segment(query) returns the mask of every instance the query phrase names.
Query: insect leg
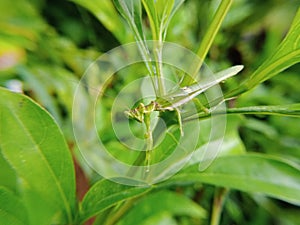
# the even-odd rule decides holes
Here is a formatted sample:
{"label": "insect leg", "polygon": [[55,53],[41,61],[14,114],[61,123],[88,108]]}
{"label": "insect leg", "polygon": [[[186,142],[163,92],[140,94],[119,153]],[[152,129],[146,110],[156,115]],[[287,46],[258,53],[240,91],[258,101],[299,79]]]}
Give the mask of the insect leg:
{"label": "insect leg", "polygon": [[175,108],[175,111],[177,115],[178,121],[178,123],[180,131],[181,136],[184,136],[183,125],[182,124],[182,120],[180,112],[181,111],[177,108]]}
{"label": "insect leg", "polygon": [[198,108],[201,112],[202,111],[207,114],[209,113],[209,110],[202,104],[198,98],[194,98],[193,100],[196,105],[198,111]]}

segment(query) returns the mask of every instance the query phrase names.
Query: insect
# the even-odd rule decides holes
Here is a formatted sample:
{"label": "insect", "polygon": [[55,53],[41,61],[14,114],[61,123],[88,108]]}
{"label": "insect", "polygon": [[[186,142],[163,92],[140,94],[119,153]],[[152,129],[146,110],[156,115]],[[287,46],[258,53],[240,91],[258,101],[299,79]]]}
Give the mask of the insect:
{"label": "insect", "polygon": [[[140,103],[137,107],[124,112],[129,118],[145,124],[146,131],[145,136],[147,141],[146,156],[147,173],[149,171],[151,156],[151,151],[153,148],[153,140],[152,133],[150,125],[150,116],[152,112],[157,111],[161,112],[168,111],[175,111],[177,115],[180,132],[182,137],[184,134],[183,129],[182,120],[179,107],[187,103],[192,100],[200,94],[212,87],[229,78],[237,74],[243,69],[243,65],[238,65],[229,68],[217,73],[212,77],[208,77],[204,78],[201,82],[195,84],[181,88],[168,94],[164,96],[160,97],[146,105]],[[209,110],[202,106],[203,111],[209,114]]]}

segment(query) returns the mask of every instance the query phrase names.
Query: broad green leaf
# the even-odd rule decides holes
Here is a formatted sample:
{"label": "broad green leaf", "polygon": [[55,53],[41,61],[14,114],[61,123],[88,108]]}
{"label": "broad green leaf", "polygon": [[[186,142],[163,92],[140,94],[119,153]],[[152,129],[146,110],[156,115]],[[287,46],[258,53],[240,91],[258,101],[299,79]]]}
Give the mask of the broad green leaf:
{"label": "broad green leaf", "polygon": [[57,125],[49,114],[30,99],[23,95],[14,93],[2,88],[0,90],[0,146],[2,154],[15,171],[18,177],[20,188],[19,186],[21,196],[28,209],[30,224],[48,224],[53,221],[63,223],[71,223],[72,221],[75,205],[75,183],[73,165],[71,156],[62,134]]}
{"label": "broad green leaf", "polygon": [[26,208],[24,206],[17,196],[16,196],[11,192],[5,188],[0,186],[0,224],[6,225],[29,225],[28,221]]}
{"label": "broad green leaf", "polygon": [[107,180],[101,180],[94,185],[88,192],[84,198],[81,205],[80,220],[82,222],[112,206],[123,201],[136,197],[150,191],[150,187],[141,187],[127,186]]}
{"label": "broad green leaf", "polygon": [[0,186],[3,186],[9,189],[10,190],[16,191],[17,179],[15,171],[12,168],[4,158],[2,155],[1,147],[0,150]]}
{"label": "broad green leaf", "polygon": [[[38,69],[36,71],[33,67],[31,71],[24,67],[18,67],[18,72],[22,78],[26,81],[28,85],[33,91],[33,95],[36,95],[36,100],[45,107],[46,107],[51,114],[55,118],[58,123],[60,123],[60,113],[57,105],[54,98],[50,95],[50,89],[49,87],[52,80],[45,82],[42,77],[43,71],[42,71]],[[46,79],[51,77],[46,77]]]}
{"label": "broad green leaf", "polygon": [[96,16],[96,17],[108,30],[114,34],[117,39],[122,43],[125,43],[131,40],[130,36],[129,36],[125,26],[114,7],[114,6],[111,0],[71,0],[77,4],[78,4],[87,9]]}
{"label": "broad green leaf", "polygon": [[300,62],[300,8],[299,8],[288,33],[276,50],[273,55],[266,60],[251,76],[251,77],[242,84],[237,88],[229,93],[225,96],[226,98],[235,96],[243,93],[253,88],[266,80],[271,78],[284,70],[289,67],[295,64]]}
{"label": "broad green leaf", "polygon": [[[26,81],[27,85],[32,91],[31,96],[39,102],[43,107],[47,108],[47,111],[53,116],[55,120],[63,131],[64,131],[65,136],[67,132],[71,133],[72,128],[71,125],[71,121],[66,121],[71,119],[69,115],[71,115],[72,111],[73,96],[75,92],[78,82],[72,73],[58,66],[52,66],[40,64],[39,65],[31,66],[31,68],[19,67],[17,69],[19,75]],[[66,127],[67,124],[70,127]]]}
{"label": "broad green leaf", "polygon": [[237,115],[232,116],[228,115],[227,118],[226,129],[223,141],[221,147],[220,152],[220,156],[231,155],[239,155],[246,152],[246,150],[243,142],[241,139],[239,132],[239,128],[243,122],[242,122],[243,117],[241,116],[235,116]]}
{"label": "broad green leaf", "polygon": [[[217,151],[215,155],[221,156],[230,155],[238,155],[242,154],[246,152],[245,147],[242,141],[238,132],[239,127],[242,123],[242,116],[230,115],[227,118],[226,128],[224,136],[220,137],[216,140],[212,139],[210,134],[201,134],[201,139],[191,158],[188,162],[186,167],[195,164],[200,164],[202,169],[206,169],[206,165],[210,165],[210,160],[205,159],[213,156],[211,154],[214,149],[210,146],[211,142],[217,142],[221,143],[219,151]],[[210,120],[201,120],[201,126],[203,130],[210,130],[210,126],[211,122]]]}
{"label": "broad green leaf", "polygon": [[156,216],[160,216],[164,212],[174,216],[187,216],[198,219],[202,219],[206,217],[206,211],[200,206],[185,196],[181,194],[176,193],[169,191],[162,191],[144,197],[144,198],[137,202],[135,206],[131,209],[117,225],[125,225],[144,224],[147,220]]}
{"label": "broad green leaf", "polygon": [[201,172],[198,171],[198,166],[193,166],[182,172],[165,182],[159,185],[159,186],[163,187],[171,185],[189,185],[195,183],[205,183],[218,186],[230,188],[252,193],[257,192],[286,201],[293,204],[300,205],[300,167],[288,161],[266,155],[258,154],[244,154],[246,155],[230,156],[226,156],[215,159],[211,165],[205,171]]}

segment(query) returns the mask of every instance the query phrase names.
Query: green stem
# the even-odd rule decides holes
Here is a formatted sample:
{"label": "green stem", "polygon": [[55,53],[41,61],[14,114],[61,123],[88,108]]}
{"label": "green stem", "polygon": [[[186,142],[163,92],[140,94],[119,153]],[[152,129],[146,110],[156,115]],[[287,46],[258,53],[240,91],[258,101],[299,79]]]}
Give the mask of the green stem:
{"label": "green stem", "polygon": [[196,69],[192,72],[191,77],[186,76],[186,80],[185,78],[182,85],[184,86],[191,85],[194,81],[197,74],[197,73],[201,67],[206,56],[217,34],[224,19],[228,12],[233,0],[222,0],[218,8],[210,25],[200,45],[196,54],[200,59],[200,61],[198,60],[195,61],[194,64],[196,63],[195,68]]}
{"label": "green stem", "polygon": [[146,167],[146,172],[149,172],[150,168],[151,154],[151,152],[153,148],[153,140],[151,128],[151,120],[150,118],[151,112],[149,113],[145,113],[144,118],[144,120],[146,128],[146,137],[147,141],[146,158],[146,163],[147,169]]}
{"label": "green stem", "polygon": [[268,115],[285,116],[296,117],[300,117],[300,105],[299,103],[297,104],[284,105],[264,106],[253,106],[247,107],[233,108],[229,108],[225,110],[219,111],[215,111],[211,113],[206,113],[202,111],[198,113],[191,115],[186,115],[184,121],[184,122],[196,120],[203,119],[213,116],[219,115],[223,115],[228,114],[226,115],[235,114],[243,114]]}
{"label": "green stem", "polygon": [[111,212],[107,218],[108,218],[104,224],[105,225],[112,225],[116,224],[117,221],[131,208],[135,201],[135,199],[131,199],[127,201],[121,206],[121,207],[116,210],[118,211],[111,211]]}
{"label": "green stem", "polygon": [[227,194],[229,190],[225,188],[217,188],[215,192],[211,217],[211,220],[210,225],[219,225],[220,220],[223,207],[225,198],[226,198]]}

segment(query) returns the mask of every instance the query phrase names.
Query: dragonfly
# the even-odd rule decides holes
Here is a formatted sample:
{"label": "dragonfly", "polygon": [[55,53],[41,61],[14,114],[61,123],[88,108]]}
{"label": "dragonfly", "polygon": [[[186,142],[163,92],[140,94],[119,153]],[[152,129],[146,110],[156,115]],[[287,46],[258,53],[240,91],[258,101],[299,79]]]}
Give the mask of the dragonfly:
{"label": "dragonfly", "polygon": [[[179,89],[161,97],[157,97],[157,98],[146,105],[143,103],[141,103],[136,107],[130,110],[125,111],[125,113],[129,119],[132,119],[144,124],[146,129],[145,136],[147,141],[146,154],[146,158],[147,172],[149,172],[150,163],[151,157],[151,151],[153,148],[153,140],[152,133],[150,125],[151,121],[150,116],[152,112],[156,111],[160,112],[169,111],[175,111],[176,113],[181,136],[184,136],[182,120],[180,111],[180,107],[189,102],[202,93],[214,86],[239,73],[243,69],[243,65],[237,65],[221,71],[215,74],[211,77],[206,77],[200,82],[187,86],[180,88]],[[203,111],[208,112],[208,108],[202,107]]]}

